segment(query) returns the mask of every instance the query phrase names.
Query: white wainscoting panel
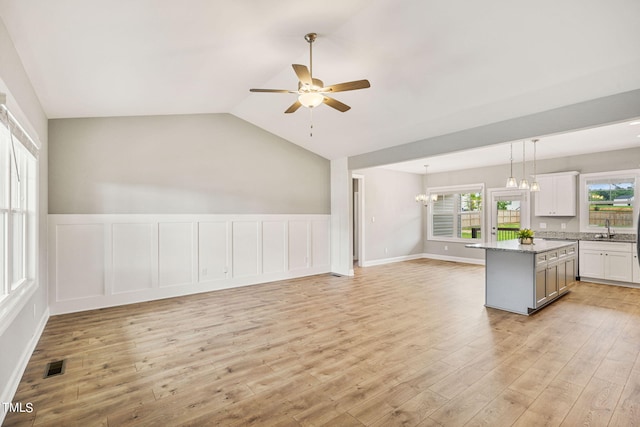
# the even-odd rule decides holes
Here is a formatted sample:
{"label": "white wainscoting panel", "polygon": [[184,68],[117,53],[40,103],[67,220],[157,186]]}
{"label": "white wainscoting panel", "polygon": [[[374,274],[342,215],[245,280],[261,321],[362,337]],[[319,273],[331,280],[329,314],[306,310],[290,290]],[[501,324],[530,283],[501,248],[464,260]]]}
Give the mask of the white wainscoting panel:
{"label": "white wainscoting panel", "polygon": [[326,221],[316,220],[311,220],[311,250],[312,266],[318,268],[325,268],[329,269],[331,260],[330,259],[330,223]]}
{"label": "white wainscoting panel", "polygon": [[262,243],[263,265],[263,274],[281,273],[286,271],[286,260],[287,246],[286,231],[287,221],[263,221],[262,226]]}
{"label": "white wainscoting panel", "polygon": [[159,283],[161,287],[189,284],[193,282],[193,223],[164,223],[159,223]]}
{"label": "white wainscoting panel", "polygon": [[72,283],[77,284],[70,288],[58,288],[55,294],[59,301],[84,299],[90,297],[105,295],[105,226],[101,224],[83,224],[74,226],[62,225],[54,227],[56,238],[57,267],[55,278],[57,283]]}
{"label": "white wainscoting panel", "polygon": [[289,221],[289,234],[288,238],[289,246],[289,270],[291,271],[308,268],[309,264],[309,221],[299,221]]}
{"label": "white wainscoting panel", "polygon": [[219,221],[215,222],[199,222],[198,242],[199,264],[199,281],[209,281],[222,280],[227,278],[229,273],[229,243],[228,224],[224,221]]}
{"label": "white wainscoting panel", "polygon": [[152,288],[157,281],[154,272],[157,255],[153,250],[157,246],[153,224],[112,224],[112,263],[113,267],[112,282],[112,290],[113,294],[138,291]]}
{"label": "white wainscoting panel", "polygon": [[49,215],[49,293],[51,314],[60,314],[190,294],[329,272],[330,268],[330,215],[151,215],[106,214],[102,215]]}
{"label": "white wainscoting panel", "polygon": [[258,275],[259,268],[258,261],[258,253],[259,249],[258,242],[258,221],[235,221],[232,223],[233,269],[233,276],[237,278],[249,277]]}

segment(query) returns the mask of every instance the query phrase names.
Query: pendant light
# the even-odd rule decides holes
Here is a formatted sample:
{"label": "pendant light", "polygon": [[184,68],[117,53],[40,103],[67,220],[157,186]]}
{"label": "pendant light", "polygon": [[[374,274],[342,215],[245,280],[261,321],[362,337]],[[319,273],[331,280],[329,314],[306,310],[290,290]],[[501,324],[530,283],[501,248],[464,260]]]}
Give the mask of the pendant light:
{"label": "pendant light", "polygon": [[[426,193],[424,194],[419,194],[415,196],[415,201],[423,203],[424,207],[428,205],[428,197]],[[427,187],[427,171],[428,165],[424,165],[425,169],[425,190]]]}
{"label": "pendant light", "polygon": [[529,188],[529,184],[527,178],[526,180],[525,167],[525,151],[526,141],[523,141],[523,149],[522,170],[522,174],[523,176],[518,188],[524,190],[530,189]]}
{"label": "pendant light", "polygon": [[530,188],[530,191],[534,192],[538,192],[540,191],[540,187],[538,181],[537,183],[536,166],[536,144],[538,141],[538,139],[533,139],[532,141],[534,149],[533,162],[533,181]]}
{"label": "pendant light", "polygon": [[516,188],[519,186],[518,185],[517,181],[513,175],[513,143],[511,143],[510,146],[510,175],[506,183],[506,187],[509,188]]}

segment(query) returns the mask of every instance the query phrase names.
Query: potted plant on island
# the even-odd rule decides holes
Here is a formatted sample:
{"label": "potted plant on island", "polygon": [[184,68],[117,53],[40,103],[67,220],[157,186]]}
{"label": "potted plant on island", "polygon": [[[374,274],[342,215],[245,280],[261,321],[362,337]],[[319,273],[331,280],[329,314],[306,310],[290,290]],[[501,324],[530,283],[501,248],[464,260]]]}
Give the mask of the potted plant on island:
{"label": "potted plant on island", "polygon": [[533,240],[534,232],[530,229],[525,229],[520,229],[518,232],[518,237],[520,244],[526,245],[530,245],[533,244]]}

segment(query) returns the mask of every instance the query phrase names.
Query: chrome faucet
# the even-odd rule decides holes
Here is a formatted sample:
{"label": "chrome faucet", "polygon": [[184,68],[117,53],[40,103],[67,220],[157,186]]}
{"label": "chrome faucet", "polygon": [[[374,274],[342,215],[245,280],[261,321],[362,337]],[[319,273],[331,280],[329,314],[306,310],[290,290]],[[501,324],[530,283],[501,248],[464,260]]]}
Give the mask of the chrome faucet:
{"label": "chrome faucet", "polygon": [[608,219],[609,218],[605,219],[605,225],[607,229],[606,237],[609,239],[611,239],[613,236],[614,235],[611,230],[610,224],[610,220]]}

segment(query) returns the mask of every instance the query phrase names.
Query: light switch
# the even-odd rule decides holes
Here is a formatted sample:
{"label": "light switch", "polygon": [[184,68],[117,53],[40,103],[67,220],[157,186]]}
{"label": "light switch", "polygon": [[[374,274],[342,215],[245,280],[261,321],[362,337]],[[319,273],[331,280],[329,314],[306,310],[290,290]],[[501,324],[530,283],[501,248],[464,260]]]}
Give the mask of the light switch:
{"label": "light switch", "polygon": [[545,229],[547,228],[547,224],[545,223],[539,223],[540,230],[541,229]]}

